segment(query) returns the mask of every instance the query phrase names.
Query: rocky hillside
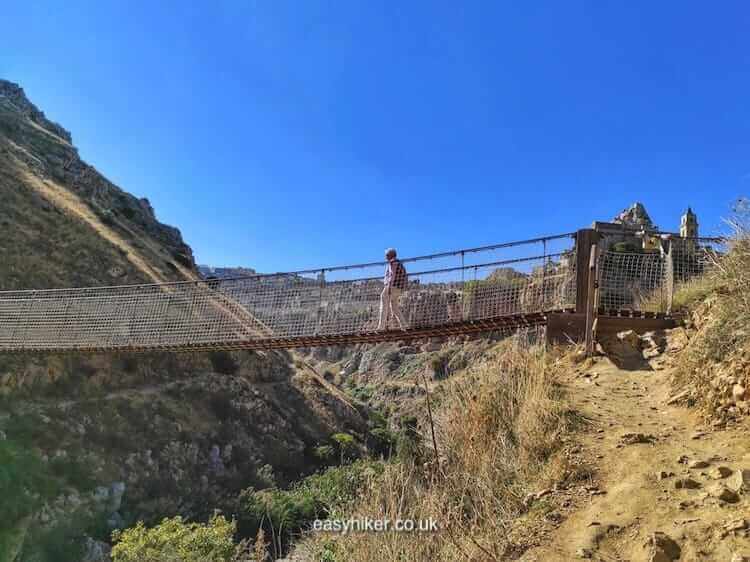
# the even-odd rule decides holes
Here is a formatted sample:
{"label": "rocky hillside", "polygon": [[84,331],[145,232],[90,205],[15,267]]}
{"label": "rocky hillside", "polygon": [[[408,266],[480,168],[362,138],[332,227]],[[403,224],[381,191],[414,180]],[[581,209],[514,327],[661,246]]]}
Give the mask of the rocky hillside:
{"label": "rocky hillside", "polygon": [[205,278],[229,279],[239,277],[255,275],[257,273],[254,269],[242,267],[216,267],[205,265],[198,265],[198,272]]}
{"label": "rocky hillside", "polygon": [[737,218],[738,233],[731,242],[729,251],[709,274],[679,289],[674,299],[685,309],[687,319],[685,337],[689,344],[678,359],[672,382],[675,390],[675,399],[698,408],[706,419],[716,426],[731,425],[750,416],[750,374],[747,369],[750,362],[750,291],[748,281],[750,274],[750,216]]}
{"label": "rocky hillside", "polygon": [[[426,381],[428,390],[440,393],[444,383],[470,366],[481,360],[493,345],[508,336],[499,332],[476,336],[434,337],[423,341],[397,342],[303,349],[298,351],[326,380],[357,400],[393,419],[423,410]],[[533,330],[525,334],[530,341],[535,341],[542,335]]]}
{"label": "rocky hillside", "polygon": [[130,283],[189,278],[196,273],[191,249],[183,240],[179,231],[158,221],[148,200],[134,197],[110,182],[92,166],[81,160],[68,131],[47,119],[42,111],[27,99],[21,86],[0,79],[0,194],[3,204],[0,208],[0,227],[4,235],[0,241],[0,289],[35,288]]}
{"label": "rocky hillside", "polygon": [[[200,519],[217,507],[231,512],[242,488],[282,486],[324,464],[314,453],[316,447],[328,444],[333,433],[346,432],[358,447],[367,440],[368,426],[364,411],[301,360],[288,353],[211,353],[186,355],[0,356],[0,562],[81,561],[82,549],[94,560],[105,551],[111,531],[141,520],[152,521],[177,514]],[[176,229],[159,223],[149,202],[126,193],[80,159],[69,132],[46,118],[15,84],[0,80],[0,226],[0,290],[151,282],[197,277],[192,251]]]}

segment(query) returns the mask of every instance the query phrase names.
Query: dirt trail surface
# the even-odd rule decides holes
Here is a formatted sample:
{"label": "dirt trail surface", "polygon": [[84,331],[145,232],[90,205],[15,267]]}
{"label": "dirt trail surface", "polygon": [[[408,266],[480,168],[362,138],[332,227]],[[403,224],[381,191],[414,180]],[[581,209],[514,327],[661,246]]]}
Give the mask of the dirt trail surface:
{"label": "dirt trail surface", "polygon": [[733,562],[750,560],[750,422],[719,430],[708,427],[688,408],[670,404],[669,368],[652,367],[644,361],[636,371],[619,368],[607,358],[599,357],[566,384],[574,407],[588,422],[577,438],[575,450],[592,470],[593,478],[587,482],[543,492],[544,500],[557,508],[540,547],[527,551],[521,559],[528,562],[583,560],[668,562],[672,560]]}

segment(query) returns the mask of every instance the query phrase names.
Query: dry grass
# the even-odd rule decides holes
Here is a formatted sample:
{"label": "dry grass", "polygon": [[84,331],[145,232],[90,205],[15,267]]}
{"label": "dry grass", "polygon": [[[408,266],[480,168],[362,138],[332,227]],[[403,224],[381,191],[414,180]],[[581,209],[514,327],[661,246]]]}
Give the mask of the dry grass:
{"label": "dry grass", "polygon": [[710,274],[694,278],[677,286],[674,293],[672,305],[672,311],[678,312],[689,311],[703,301],[714,291],[716,283],[716,277]]}
{"label": "dry grass", "polygon": [[23,180],[24,184],[39,192],[42,197],[70,216],[76,218],[93,230],[95,234],[108,242],[121,251],[138,271],[145,275],[153,282],[162,282],[166,280],[162,274],[150,265],[130,243],[113,229],[104,225],[95,212],[73,192],[51,180],[44,181],[31,173],[22,169],[19,162],[19,175]]}
{"label": "dry grass", "polygon": [[731,240],[728,253],[717,263],[712,272],[697,280],[675,295],[675,300],[692,313],[691,323],[696,330],[688,345],[678,356],[673,385],[678,388],[690,387],[694,389],[693,400],[711,416],[721,414],[722,401],[727,399],[715,390],[717,377],[735,375],[740,380],[745,377],[745,356],[750,349],[750,232],[746,223],[735,223],[735,234]]}
{"label": "dry grass", "polygon": [[704,300],[714,289],[716,282],[715,276],[706,274],[675,286],[674,293],[670,308],[667,292],[663,290],[657,290],[639,296],[640,306],[641,311],[660,313],[689,311]]}
{"label": "dry grass", "polygon": [[512,523],[523,510],[523,497],[541,476],[558,478],[548,473],[550,459],[567,427],[564,403],[554,381],[567,364],[540,349],[524,350],[505,341],[492,349],[484,359],[447,387],[435,415],[435,429],[440,457],[439,468],[433,457],[424,465],[400,462],[390,465],[362,500],[352,517],[425,520],[431,517],[438,522],[439,531],[435,533],[360,533],[345,535],[315,535],[308,543],[315,551],[315,559],[376,561],[475,560],[504,560],[509,547],[508,532]]}

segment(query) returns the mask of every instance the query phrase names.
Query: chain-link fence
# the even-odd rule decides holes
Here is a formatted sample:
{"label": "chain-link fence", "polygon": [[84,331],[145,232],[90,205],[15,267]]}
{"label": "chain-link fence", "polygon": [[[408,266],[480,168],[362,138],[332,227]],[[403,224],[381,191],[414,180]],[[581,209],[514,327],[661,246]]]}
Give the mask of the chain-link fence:
{"label": "chain-link fence", "polygon": [[682,285],[692,282],[710,270],[720,257],[725,247],[725,241],[718,238],[683,238],[675,236],[656,237],[655,243],[645,249],[621,242],[614,243],[605,237],[600,243],[601,250],[598,265],[598,306],[605,311],[625,311],[670,312],[674,294]]}

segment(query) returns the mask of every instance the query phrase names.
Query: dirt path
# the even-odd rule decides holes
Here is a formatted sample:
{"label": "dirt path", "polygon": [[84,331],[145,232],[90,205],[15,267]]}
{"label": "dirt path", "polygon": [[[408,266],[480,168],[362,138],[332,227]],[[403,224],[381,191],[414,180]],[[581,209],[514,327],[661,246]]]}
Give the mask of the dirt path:
{"label": "dirt path", "polygon": [[[750,469],[750,424],[719,431],[707,429],[691,410],[677,406],[667,406],[669,370],[621,370],[606,358],[600,358],[567,385],[575,408],[591,422],[590,427],[580,434],[579,452],[595,470],[594,481],[600,491],[583,489],[571,509],[556,519],[549,544],[526,553],[522,559],[528,562],[583,560],[667,562],[671,560],[694,561],[706,560],[727,562],[747,560],[739,555],[750,556],[750,489],[737,495],[730,492],[741,476],[739,469]],[[675,559],[665,538],[666,549],[653,549],[647,544],[656,531],[664,533],[679,546],[682,555]],[[719,479],[719,467],[731,469],[733,474]],[[675,487],[682,478],[686,484],[694,489]],[[729,489],[722,499],[717,496],[724,486]],[[570,494],[569,490],[551,494]],[[690,461],[704,461],[691,466]]]}

